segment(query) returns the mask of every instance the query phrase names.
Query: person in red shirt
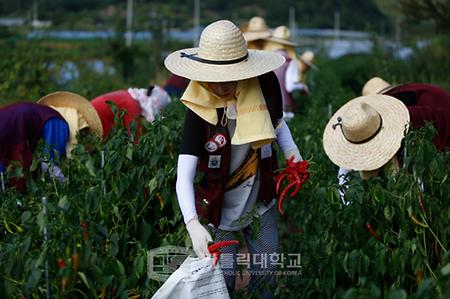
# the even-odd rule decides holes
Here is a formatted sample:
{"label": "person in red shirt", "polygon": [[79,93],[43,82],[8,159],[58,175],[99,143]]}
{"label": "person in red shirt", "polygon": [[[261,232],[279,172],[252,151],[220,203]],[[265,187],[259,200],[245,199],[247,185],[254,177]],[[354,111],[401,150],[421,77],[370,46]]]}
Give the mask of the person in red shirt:
{"label": "person in red shirt", "polygon": [[438,149],[442,151],[450,148],[450,120],[447,116],[450,111],[450,93],[438,86],[425,83],[407,83],[392,85],[379,77],[373,77],[364,84],[362,91],[362,95],[380,94],[391,96],[399,100],[406,105],[410,115],[412,128],[419,128],[424,126],[427,121],[433,122],[436,129],[436,133],[433,142]]}
{"label": "person in red shirt", "polygon": [[[158,86],[150,86],[146,89],[132,88],[125,90],[118,90],[101,95],[91,100],[91,103],[99,115],[103,129],[103,138],[107,138],[111,132],[112,128],[116,125],[114,113],[111,104],[116,106],[119,114],[125,110],[122,121],[127,130],[137,143],[142,133],[141,120],[142,116],[147,121],[152,123],[165,107],[170,103],[171,99],[165,90]],[[136,131],[131,133],[131,123],[136,122]]]}
{"label": "person in red shirt", "polygon": [[[450,148],[450,94],[438,86],[422,83],[409,83],[392,86],[381,78],[375,76],[365,84],[362,91],[363,96],[357,99],[364,99],[369,106],[378,105],[377,101],[389,104],[397,103],[395,107],[391,107],[388,117],[404,115],[404,120],[397,122],[400,126],[397,131],[391,132],[384,126],[384,119],[380,130],[372,130],[372,132],[384,131],[390,133],[389,141],[393,142],[391,151],[384,154],[375,149],[363,148],[375,140],[375,135],[369,139],[353,141],[344,137],[352,134],[352,128],[348,126],[352,121],[352,117],[347,115],[346,120],[342,115],[354,104],[356,99],[348,102],[331,118],[325,130],[324,137],[324,147],[329,157],[336,165],[340,166],[338,173],[339,185],[345,185],[348,180],[348,176],[351,170],[358,170],[364,180],[377,175],[382,167],[386,167],[393,173],[401,166],[401,141],[404,136],[404,131],[407,125],[411,128],[421,128],[428,122],[432,123],[436,130],[433,142],[438,150],[445,151]],[[347,146],[341,145],[342,154],[338,155],[334,150],[337,143],[335,139],[338,134]],[[372,158],[368,156],[377,151],[377,156],[381,159],[378,163],[371,165],[366,164]],[[340,194],[344,205],[349,203],[344,197],[346,189],[341,189]],[[349,148],[360,149],[357,154],[349,154]],[[349,157],[352,161],[342,161],[343,156]],[[357,163],[358,159],[363,159],[361,166]],[[361,123],[359,127],[365,127],[366,123]],[[334,128],[343,128],[340,131]],[[366,113],[364,109],[359,110]],[[356,122],[352,126],[356,127]]]}

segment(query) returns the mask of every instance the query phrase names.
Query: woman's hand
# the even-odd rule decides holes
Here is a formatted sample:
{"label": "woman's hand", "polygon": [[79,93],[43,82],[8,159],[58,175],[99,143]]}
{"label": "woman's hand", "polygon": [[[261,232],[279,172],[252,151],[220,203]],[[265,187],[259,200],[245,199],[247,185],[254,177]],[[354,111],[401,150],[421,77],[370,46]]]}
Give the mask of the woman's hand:
{"label": "woman's hand", "polygon": [[192,241],[193,248],[195,252],[199,258],[204,258],[210,256],[208,248],[208,242],[212,242],[212,238],[208,231],[204,228],[196,218],[192,218],[186,225],[189,234]]}

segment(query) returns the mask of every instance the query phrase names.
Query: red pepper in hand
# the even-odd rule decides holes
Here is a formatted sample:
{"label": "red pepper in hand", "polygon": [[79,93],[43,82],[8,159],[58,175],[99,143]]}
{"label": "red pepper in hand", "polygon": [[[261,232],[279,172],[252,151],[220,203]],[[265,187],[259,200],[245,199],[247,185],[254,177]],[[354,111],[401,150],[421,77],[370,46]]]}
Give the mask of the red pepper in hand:
{"label": "red pepper in hand", "polygon": [[213,265],[214,266],[216,265],[220,257],[221,252],[222,253],[219,249],[225,247],[233,245],[238,245],[239,243],[239,241],[235,240],[231,240],[227,241],[222,241],[208,246],[208,249],[211,254],[214,255],[215,259]]}
{"label": "red pepper in hand", "polygon": [[295,188],[290,195],[292,197],[296,195],[299,191],[304,183],[308,180],[309,176],[308,170],[309,166],[308,161],[304,160],[300,162],[293,162],[294,157],[292,157],[286,161],[286,168],[281,171],[276,177],[276,193],[279,194],[281,185],[286,178],[289,184],[283,189],[279,198],[278,207],[280,214],[284,215],[284,212],[282,208],[282,205],[285,198],[290,189]]}

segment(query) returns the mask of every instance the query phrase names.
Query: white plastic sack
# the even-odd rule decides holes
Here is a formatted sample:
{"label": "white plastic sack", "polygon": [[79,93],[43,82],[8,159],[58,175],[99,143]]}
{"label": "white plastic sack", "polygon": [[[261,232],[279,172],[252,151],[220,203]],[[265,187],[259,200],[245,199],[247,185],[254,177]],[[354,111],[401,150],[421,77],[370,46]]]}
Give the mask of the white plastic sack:
{"label": "white plastic sack", "polygon": [[189,256],[181,265],[166,281],[151,299],[175,299],[179,298],[186,299],[230,299],[222,271],[219,262],[213,267],[214,257],[208,257],[203,259],[195,258]]}

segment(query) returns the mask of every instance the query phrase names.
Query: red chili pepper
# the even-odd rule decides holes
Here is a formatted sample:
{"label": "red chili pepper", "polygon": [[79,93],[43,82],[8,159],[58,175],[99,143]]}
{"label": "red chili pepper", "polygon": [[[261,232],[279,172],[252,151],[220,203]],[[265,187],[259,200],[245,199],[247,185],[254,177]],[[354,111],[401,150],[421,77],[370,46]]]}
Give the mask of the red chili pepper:
{"label": "red chili pepper", "polygon": [[76,281],[77,273],[79,269],[80,262],[79,258],[79,254],[77,252],[73,252],[71,256],[72,264],[72,283],[73,285]]}
{"label": "red chili pepper", "polygon": [[373,237],[377,239],[377,240],[381,242],[381,238],[380,236],[372,226],[370,223],[366,223],[366,226],[369,231]]}
{"label": "red chili pepper", "polygon": [[114,296],[117,292],[117,288],[116,287],[112,287],[111,291],[111,295],[113,295]]}
{"label": "red chili pepper", "polygon": [[229,240],[227,241],[222,241],[208,246],[208,249],[211,254],[215,257],[213,265],[214,266],[216,265],[220,257],[221,251],[219,251],[219,249],[225,247],[239,244],[239,241],[235,240]]}
{"label": "red chili pepper", "polygon": [[215,252],[219,249],[223,247],[225,247],[233,245],[238,245],[239,243],[239,241],[235,240],[229,240],[227,241],[222,241],[208,246],[208,249],[210,253],[214,253]]}
{"label": "red chili pepper", "polygon": [[295,186],[295,189],[291,193],[291,197],[295,196],[299,191],[304,183],[308,180],[309,176],[308,170],[309,166],[308,161],[304,160],[300,162],[293,162],[294,157],[292,156],[290,159],[286,160],[286,168],[277,176],[276,193],[279,194],[280,188],[283,181],[287,178],[288,184],[283,190],[279,198],[278,207],[279,212],[284,215],[282,207],[283,202],[286,196],[290,189]]}
{"label": "red chili pepper", "polygon": [[61,269],[65,268],[66,264],[65,265],[65,260],[60,258],[57,260],[58,268]]}
{"label": "red chili pepper", "polygon": [[419,201],[419,205],[423,213],[427,213],[426,212],[425,206],[423,198],[423,193],[421,192],[419,192],[418,201]]}
{"label": "red chili pepper", "polygon": [[[280,196],[278,204],[278,209],[281,215],[285,215],[284,214],[282,207],[283,202],[287,193],[288,193],[289,189],[296,185],[298,183],[296,182],[292,182],[284,189]],[[295,193],[295,190],[294,191]],[[292,194],[291,195],[292,197]]]}
{"label": "red chili pepper", "polygon": [[286,172],[290,174],[289,175],[297,182],[300,183],[300,178],[299,173],[295,170],[297,169],[291,168],[286,168]]}
{"label": "red chili pepper", "polygon": [[87,241],[88,239],[89,241],[89,232],[88,227],[89,229],[89,224],[87,222],[83,221],[80,224],[83,229],[83,240]]}
{"label": "red chili pepper", "polygon": [[276,193],[278,194],[283,180],[287,177],[287,174],[285,173],[279,173],[281,174],[277,176],[276,181]]}

